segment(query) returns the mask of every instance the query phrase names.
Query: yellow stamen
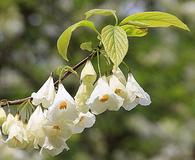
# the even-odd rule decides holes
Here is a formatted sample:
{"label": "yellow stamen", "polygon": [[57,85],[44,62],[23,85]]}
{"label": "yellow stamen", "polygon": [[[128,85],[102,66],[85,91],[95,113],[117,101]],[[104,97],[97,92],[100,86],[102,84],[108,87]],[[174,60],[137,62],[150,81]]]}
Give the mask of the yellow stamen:
{"label": "yellow stamen", "polygon": [[53,129],[60,130],[60,127],[58,125],[54,125],[53,128]]}
{"label": "yellow stamen", "polygon": [[80,122],[82,122],[84,120],[84,116],[82,116],[79,121]]}
{"label": "yellow stamen", "polygon": [[114,93],[115,91],[115,94],[120,95],[122,91],[123,90],[116,88],[118,89],[115,89]]}
{"label": "yellow stamen", "polygon": [[110,96],[106,94],[106,95],[101,96],[99,99],[101,102],[105,102],[108,101],[109,97]]}
{"label": "yellow stamen", "polygon": [[61,109],[66,109],[67,108],[67,104],[66,101],[62,101],[58,106],[58,107],[61,111]]}

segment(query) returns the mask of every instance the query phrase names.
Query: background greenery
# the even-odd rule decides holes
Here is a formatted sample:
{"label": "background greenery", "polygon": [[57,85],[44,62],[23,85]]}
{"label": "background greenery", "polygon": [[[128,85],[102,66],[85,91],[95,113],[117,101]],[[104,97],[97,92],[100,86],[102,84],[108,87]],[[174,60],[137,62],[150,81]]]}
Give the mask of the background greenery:
{"label": "background greenery", "polygon": [[[129,42],[130,46],[128,54],[124,61],[130,66],[133,73],[140,85],[151,95],[152,103],[149,107],[143,107],[139,106],[129,112],[125,111],[121,108],[119,112],[107,112],[98,116],[94,127],[85,131],[81,134],[74,136],[67,142],[71,149],[67,153],[66,151],[54,158],[48,157],[47,160],[59,160],[63,159],[74,160],[110,160],[191,160],[195,159],[195,62],[195,54],[194,56],[195,44],[194,30],[195,24],[195,1],[191,0],[92,0],[44,0],[40,1],[36,0],[0,0],[0,99],[5,98],[12,99],[24,97],[39,89],[48,76],[57,66],[65,63],[57,53],[56,44],[57,39],[64,29],[83,18],[83,13],[88,10],[95,8],[105,8],[116,9],[120,19],[132,13],[141,11],[156,10],[172,13],[184,21],[191,28],[191,33],[186,32],[175,28],[161,29],[152,29],[150,33],[146,37],[140,38],[131,38]],[[82,29],[74,33],[70,43],[69,52],[70,65],[73,65],[89,53],[79,50],[80,43],[89,40],[95,41],[95,37],[90,30]],[[0,146],[1,153],[0,160],[23,159],[25,155],[29,159],[39,159],[37,155],[27,154],[26,152],[9,150],[4,146]],[[74,96],[80,82],[76,76],[71,76],[64,81],[64,85],[71,94]],[[102,18],[98,16],[94,18],[99,29],[104,25],[110,23],[114,23],[114,18]]]}

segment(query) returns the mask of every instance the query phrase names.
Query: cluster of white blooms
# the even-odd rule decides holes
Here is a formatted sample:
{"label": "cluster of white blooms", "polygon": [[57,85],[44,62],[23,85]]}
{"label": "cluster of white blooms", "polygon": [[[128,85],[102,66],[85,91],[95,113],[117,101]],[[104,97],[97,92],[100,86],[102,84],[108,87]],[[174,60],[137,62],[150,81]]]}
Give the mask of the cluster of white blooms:
{"label": "cluster of white blooms", "polygon": [[97,75],[90,61],[87,62],[81,73],[81,84],[75,97],[74,98],[67,92],[62,83],[59,83],[57,93],[56,93],[53,80],[51,76],[49,78],[40,89],[37,93],[32,93],[32,104],[37,107],[32,114],[27,124],[24,123],[20,120],[18,115],[14,116],[11,114],[6,115],[4,110],[0,107],[0,123],[4,137],[6,136],[6,140],[0,139],[3,141],[9,146],[23,149],[25,148],[29,149],[30,148],[40,149],[40,153],[44,154],[45,153],[52,155],[56,155],[60,153],[65,149],[69,149],[66,142],[71,136],[72,134],[81,133],[85,128],[89,128],[93,126],[95,122],[95,116],[107,110],[116,111],[123,107],[127,110],[132,110],[138,103],[145,106],[151,103],[150,97],[139,85],[131,73],[128,74],[128,78],[127,80],[119,68],[113,72],[113,74],[108,77],[104,76],[99,78],[96,83]]}

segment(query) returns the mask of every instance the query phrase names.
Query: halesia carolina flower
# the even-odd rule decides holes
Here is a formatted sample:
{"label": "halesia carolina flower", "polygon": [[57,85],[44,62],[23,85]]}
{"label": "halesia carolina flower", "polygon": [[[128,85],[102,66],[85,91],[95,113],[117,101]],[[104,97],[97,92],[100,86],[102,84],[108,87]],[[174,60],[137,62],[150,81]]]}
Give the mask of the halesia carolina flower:
{"label": "halesia carolina flower", "polygon": [[84,113],[81,112],[79,115],[79,117],[74,121],[74,125],[72,127],[72,132],[75,133],[79,133],[84,132],[82,131],[86,128],[89,128],[93,126],[95,122],[96,119],[94,115],[91,113],[90,112]]}
{"label": "halesia carolina flower", "polygon": [[67,123],[73,123],[73,122],[78,116],[78,112],[76,108],[76,106],[74,100],[71,95],[67,92],[63,85],[60,82],[58,89],[58,91],[54,100],[53,105],[48,108],[47,117],[48,120],[51,121]]}
{"label": "halesia carolina flower", "polygon": [[77,107],[77,108],[80,112],[87,113],[89,109],[89,107],[86,102],[87,102],[87,100],[90,96],[93,90],[94,86],[91,84],[80,83],[82,84],[80,85],[75,97],[75,103]]}
{"label": "halesia carolina flower", "polygon": [[32,104],[36,106],[42,104],[42,105],[44,108],[48,108],[53,102],[55,95],[55,89],[53,79],[51,75],[48,79],[39,90],[37,93],[32,93],[31,97],[33,98],[32,103]]}
{"label": "halesia carolina flower", "polygon": [[[48,154],[52,156],[55,156],[61,153],[64,149],[69,150],[69,148],[64,139],[57,138],[55,141],[53,141],[52,140],[47,137],[45,138],[45,142],[42,148],[41,149],[40,153],[42,154],[40,155],[48,155]],[[55,139],[55,137],[52,138]],[[52,142],[51,144],[51,140]]]}
{"label": "halesia carolina flower", "polygon": [[7,137],[6,143],[7,143],[9,147],[19,148],[23,149],[24,147],[25,149],[28,144],[28,140],[26,131],[25,127],[23,123],[17,119],[17,115],[16,117],[13,117],[13,115],[9,114],[6,121],[3,123],[2,127],[3,133],[7,135],[8,133],[8,139]]}
{"label": "halesia carolina flower", "polygon": [[34,148],[39,149],[39,146],[42,146],[44,142],[45,138],[45,133],[43,129],[44,125],[48,122],[47,121],[46,117],[42,110],[40,106],[38,106],[31,116],[29,120],[26,128],[29,141]]}
{"label": "halesia carolina flower", "polygon": [[132,102],[131,103],[131,98],[128,93],[125,85],[122,83],[121,82],[115,75],[111,75],[109,81],[109,86],[111,87],[115,94],[116,94],[125,100],[123,102],[123,107],[125,108],[131,104]]}
{"label": "halesia carolina flower", "polygon": [[6,119],[6,114],[3,108],[0,107],[0,126],[3,124]]}
{"label": "halesia carolina flower", "polygon": [[81,73],[81,78],[80,78],[83,83],[88,83],[93,84],[95,81],[97,77],[97,75],[90,60],[88,60],[85,65]]}
{"label": "halesia carolina flower", "polygon": [[100,77],[90,97],[87,102],[90,108],[92,113],[97,115],[101,113],[102,113],[108,109],[109,110],[115,111],[119,110],[123,103],[123,99],[112,91],[112,90],[109,86],[107,82],[105,81],[103,77]]}
{"label": "halesia carolina flower", "polygon": [[151,102],[151,100],[149,94],[145,92],[137,82],[131,73],[129,73],[128,76],[128,78],[126,86],[127,91],[130,97],[132,103],[130,105],[126,106],[124,106],[126,110],[130,110],[132,109],[138,104],[145,106],[149,105]]}
{"label": "halesia carolina flower", "polygon": [[64,124],[62,120],[61,124],[59,121],[48,121],[48,123],[44,126],[44,130],[46,137],[43,145],[41,149],[41,154],[45,154],[46,153],[51,155],[54,156],[60,153],[65,149],[67,150],[69,149],[66,143],[66,139],[67,140],[71,137],[72,133],[70,125],[66,124]]}

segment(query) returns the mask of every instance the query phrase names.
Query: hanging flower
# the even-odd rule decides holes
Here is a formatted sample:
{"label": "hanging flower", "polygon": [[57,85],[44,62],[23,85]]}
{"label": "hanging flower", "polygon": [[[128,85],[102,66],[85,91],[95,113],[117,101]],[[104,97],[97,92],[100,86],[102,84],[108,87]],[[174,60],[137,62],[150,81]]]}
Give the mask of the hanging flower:
{"label": "hanging flower", "polygon": [[126,86],[127,91],[130,97],[132,103],[128,105],[124,106],[126,110],[130,110],[132,109],[138,104],[145,106],[149,105],[151,102],[150,96],[142,89],[135,79],[131,73],[129,73],[128,76],[128,78]]}
{"label": "hanging flower", "polygon": [[79,133],[84,132],[82,131],[86,128],[89,128],[93,126],[95,122],[96,119],[94,115],[91,113],[90,112],[84,113],[81,112],[79,115],[79,117],[74,121],[74,125],[72,127],[72,132],[75,133]]}
{"label": "hanging flower", "polygon": [[94,89],[90,97],[87,102],[92,112],[92,113],[97,115],[101,113],[102,113],[108,109],[108,110],[117,111],[121,107],[123,103],[123,99],[114,93],[110,87],[109,86],[107,82],[102,77],[98,80],[97,84]]}
{"label": "hanging flower", "polygon": [[67,140],[71,137],[72,133],[71,126],[67,124],[64,124],[63,121],[59,122],[60,121],[48,121],[46,125],[44,125],[43,130],[44,128],[45,135],[46,135],[44,143],[41,149],[41,154],[45,154],[46,153],[54,156],[60,153],[65,149],[69,149],[66,143],[66,139]]}
{"label": "hanging flower", "polygon": [[55,95],[55,89],[53,79],[51,75],[48,79],[39,90],[37,93],[32,93],[31,97],[33,98],[32,100],[32,104],[36,106],[42,104],[42,105],[44,108],[48,108],[53,102]]}
{"label": "hanging flower", "polygon": [[84,83],[88,83],[93,84],[95,81],[97,77],[97,75],[90,60],[88,60],[85,65],[81,73],[81,75],[80,80]]}
{"label": "hanging flower", "polygon": [[5,141],[8,145],[10,147],[19,148],[23,149],[24,147],[25,149],[28,144],[28,140],[26,130],[23,123],[22,122],[18,120],[17,116],[15,117],[12,116],[14,115],[9,114],[5,122],[3,123],[2,128],[4,134],[9,136],[8,137],[6,141]]}
{"label": "hanging flower", "polygon": [[93,90],[94,86],[91,84],[80,83],[82,84],[80,85],[75,97],[75,103],[77,107],[77,108],[80,112],[87,113],[89,109],[89,107],[86,102],[87,102],[87,100],[90,96]]}
{"label": "hanging flower", "polygon": [[109,86],[111,87],[115,94],[116,94],[122,98],[123,98],[124,102],[123,100],[123,107],[125,108],[131,104],[132,103],[131,98],[128,93],[125,85],[122,83],[121,82],[114,74],[110,76],[109,82]]}
{"label": "hanging flower", "polygon": [[69,148],[64,139],[57,138],[56,140],[55,137],[52,138],[55,139],[55,141],[53,142],[51,139],[51,138],[46,137],[45,140],[43,147],[42,147],[40,152],[42,156],[43,155],[47,155],[48,154],[52,156],[55,156],[61,153],[64,149],[69,150]]}
{"label": "hanging flower", "polygon": [[58,91],[55,98],[53,103],[48,109],[47,116],[47,118],[49,121],[53,121],[57,122],[57,121],[65,123],[73,123],[73,122],[78,116],[78,112],[76,108],[76,106],[74,100],[71,95],[67,92],[63,85],[60,82],[58,89]]}
{"label": "hanging flower", "polygon": [[31,144],[34,148],[39,149],[39,146],[42,146],[44,142],[45,138],[45,133],[43,129],[44,125],[48,122],[47,121],[46,117],[42,110],[40,106],[38,106],[31,116],[29,120],[26,128],[27,132],[28,138]]}

